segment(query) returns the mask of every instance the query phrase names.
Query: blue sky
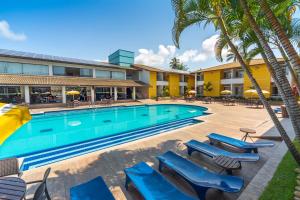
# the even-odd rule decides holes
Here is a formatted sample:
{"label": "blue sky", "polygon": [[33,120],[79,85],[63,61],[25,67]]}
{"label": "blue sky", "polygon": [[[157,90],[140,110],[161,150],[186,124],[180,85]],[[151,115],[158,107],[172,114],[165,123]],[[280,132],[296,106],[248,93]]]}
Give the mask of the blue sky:
{"label": "blue sky", "polygon": [[123,49],[134,51],[136,56],[136,62],[152,65],[167,67],[170,58],[177,55],[192,70],[218,64],[213,55],[213,45],[216,39],[217,34],[213,27],[206,27],[205,31],[203,27],[195,26],[188,29],[182,34],[181,41],[181,50],[175,49],[173,45],[171,32],[174,16],[170,0],[41,0],[1,0],[0,13],[0,48],[17,50],[61,56],[95,60],[106,60],[108,55],[118,49]]}

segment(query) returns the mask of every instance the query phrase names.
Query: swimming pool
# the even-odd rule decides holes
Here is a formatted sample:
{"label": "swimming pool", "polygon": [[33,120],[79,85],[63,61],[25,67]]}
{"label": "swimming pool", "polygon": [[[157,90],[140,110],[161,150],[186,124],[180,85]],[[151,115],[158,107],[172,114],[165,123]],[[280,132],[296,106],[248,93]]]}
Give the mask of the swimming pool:
{"label": "swimming pool", "polygon": [[86,142],[94,141],[105,138],[117,138],[122,139],[128,137],[128,134],[137,132],[137,130],[146,130],[143,132],[150,130],[155,131],[155,128],[159,128],[156,133],[163,132],[171,127],[182,126],[197,122],[188,120],[198,116],[204,115],[207,109],[203,107],[195,106],[171,104],[160,104],[158,105],[126,106],[79,110],[52,112],[41,114],[33,115],[33,119],[19,129],[0,146],[0,158],[15,157],[26,157],[46,151],[79,144]]}

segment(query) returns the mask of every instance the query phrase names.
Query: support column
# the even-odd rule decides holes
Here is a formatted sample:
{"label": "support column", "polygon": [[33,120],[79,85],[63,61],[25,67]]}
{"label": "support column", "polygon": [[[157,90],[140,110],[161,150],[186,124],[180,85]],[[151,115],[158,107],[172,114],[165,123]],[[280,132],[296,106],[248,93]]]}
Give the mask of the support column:
{"label": "support column", "polygon": [[62,103],[64,103],[65,105],[66,101],[66,87],[64,86],[62,86]]}
{"label": "support column", "polygon": [[133,87],[132,95],[132,99],[135,100],[136,100],[136,87]]}
{"label": "support column", "polygon": [[110,95],[112,99],[113,90],[112,86],[111,88],[110,86]]}
{"label": "support column", "polygon": [[95,90],[93,86],[91,86],[91,102],[94,103],[95,101]]}
{"label": "support column", "polygon": [[52,64],[49,64],[49,76],[53,76],[53,68]]}
{"label": "support column", "polygon": [[93,78],[96,78],[96,69],[94,67],[92,70]]}
{"label": "support column", "polygon": [[26,104],[30,104],[30,94],[29,87],[30,86],[26,85],[24,87],[24,92],[25,102]]}
{"label": "support column", "polygon": [[117,101],[118,98],[117,93],[117,87],[114,87],[114,101]]}
{"label": "support column", "polygon": [[198,92],[197,91],[197,73],[195,73],[195,87],[194,85],[195,89],[195,93],[196,91],[195,95],[196,97]]}

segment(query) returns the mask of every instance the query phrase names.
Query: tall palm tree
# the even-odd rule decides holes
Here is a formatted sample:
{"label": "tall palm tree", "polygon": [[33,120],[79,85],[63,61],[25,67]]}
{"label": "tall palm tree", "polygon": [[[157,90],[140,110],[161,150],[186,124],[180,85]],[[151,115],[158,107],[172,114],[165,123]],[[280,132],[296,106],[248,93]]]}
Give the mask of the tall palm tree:
{"label": "tall palm tree", "polygon": [[257,91],[260,99],[264,105],[272,120],[275,126],[279,132],[286,144],[289,150],[292,154],[297,163],[300,164],[300,155],[275,114],[270,105],[264,96],[260,87],[255,79],[246,63],[231,40],[230,34],[227,30],[226,24],[223,15],[222,9],[226,5],[222,5],[221,0],[213,0],[209,1],[203,0],[172,0],[172,4],[175,11],[175,20],[173,30],[173,39],[176,46],[179,47],[179,39],[182,32],[184,30],[191,25],[204,23],[205,24],[213,23],[215,27],[221,30],[222,34],[232,51],[235,55],[241,66],[249,78],[252,84]]}
{"label": "tall palm tree", "polygon": [[287,108],[288,113],[289,113],[292,124],[296,134],[296,138],[300,141],[300,108],[291,88],[286,76],[284,70],[278,62],[262,31],[261,32],[260,28],[256,22],[250,10],[246,1],[244,0],[239,0],[241,6],[244,12],[244,14],[247,18],[249,22],[249,24],[255,33],[261,46],[263,49],[267,58],[273,69],[274,75],[273,79],[277,79],[278,83],[281,86],[277,89],[281,90],[282,88],[281,94],[285,95],[285,99],[284,97],[283,100]]}
{"label": "tall palm tree", "polygon": [[[279,39],[280,42],[282,46],[287,54],[292,65],[299,74],[300,72],[300,58],[289,39],[289,38],[286,33],[279,21],[271,9],[267,1],[265,0],[257,0],[260,6],[271,26]],[[277,0],[277,3],[282,2],[289,5],[291,10],[295,9],[294,8],[294,4],[298,3],[299,5],[299,1],[294,0],[284,1],[279,1]]]}

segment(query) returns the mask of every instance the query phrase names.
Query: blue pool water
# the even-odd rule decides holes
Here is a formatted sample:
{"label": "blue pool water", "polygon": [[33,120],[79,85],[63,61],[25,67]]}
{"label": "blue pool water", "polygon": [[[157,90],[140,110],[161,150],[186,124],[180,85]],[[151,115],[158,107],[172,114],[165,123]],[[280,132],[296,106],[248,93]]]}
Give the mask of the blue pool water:
{"label": "blue pool water", "polygon": [[132,106],[126,106],[105,108],[93,109],[88,109],[73,111],[50,112],[42,114],[34,115],[31,121],[26,124],[19,129],[4,142],[0,147],[0,158],[5,158],[14,156],[18,157],[31,154],[35,152],[40,152],[45,150],[52,149],[68,145],[119,134],[128,131],[136,130],[161,124],[168,123],[174,121],[192,118],[203,115],[207,109],[203,107],[182,105],[154,105]]}

